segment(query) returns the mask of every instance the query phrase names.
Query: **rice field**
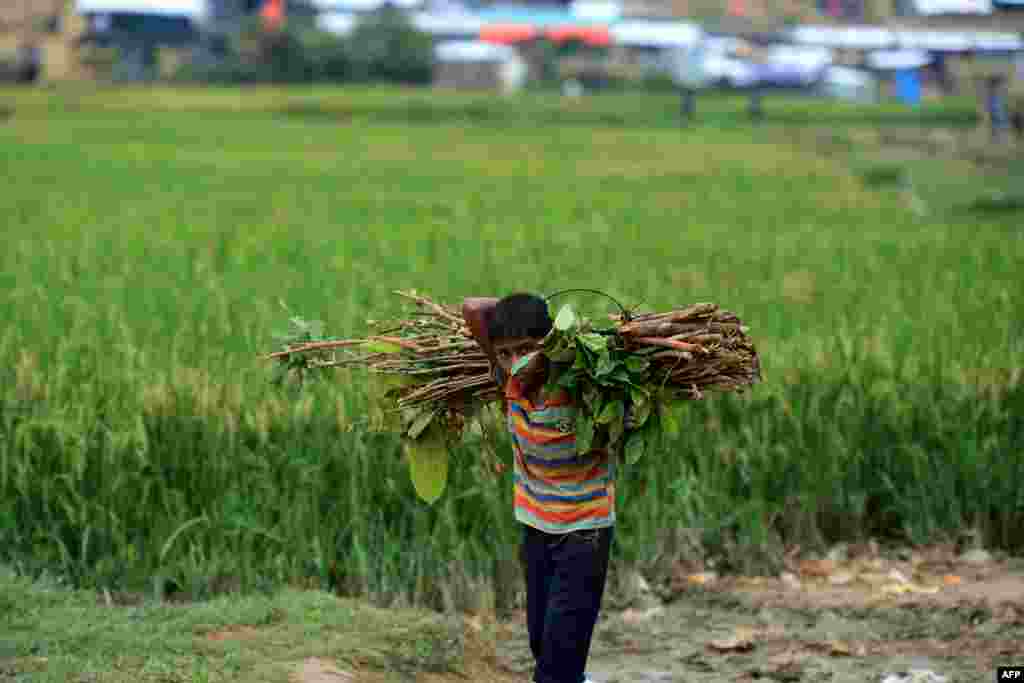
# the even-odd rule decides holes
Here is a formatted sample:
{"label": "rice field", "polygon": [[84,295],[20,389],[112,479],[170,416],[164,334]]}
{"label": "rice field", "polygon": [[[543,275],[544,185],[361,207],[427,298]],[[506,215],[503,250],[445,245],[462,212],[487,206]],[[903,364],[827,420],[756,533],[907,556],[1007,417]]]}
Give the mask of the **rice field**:
{"label": "rice field", "polygon": [[[268,589],[286,582],[417,604],[507,599],[516,567],[510,469],[499,476],[481,465],[479,438],[470,435],[458,449],[447,492],[433,508],[416,500],[396,439],[365,430],[365,400],[358,372],[297,393],[269,385],[269,365],[260,358],[291,315],[320,319],[331,334],[362,333],[366,319],[401,314],[397,289],[417,289],[450,304],[467,297],[590,286],[656,310],[710,300],[741,315],[761,353],[766,382],[744,397],[724,396],[687,406],[684,431],[631,469],[621,468],[614,562],[662,572],[678,556],[713,556],[725,570],[774,571],[784,545],[811,547],[868,536],[912,544],[976,528],[990,546],[1024,548],[1024,341],[1024,241],[1020,212],[977,214],[962,205],[1010,177],[988,178],[951,164],[917,163],[915,188],[930,209],[917,212],[899,187],[868,187],[861,172],[877,149],[825,155],[792,141],[792,130],[831,126],[838,137],[870,124],[968,126],[973,110],[969,102],[911,112],[768,99],[769,124],[750,129],[740,100],[715,97],[700,105],[706,123],[680,129],[673,97],[626,95],[568,101],[536,94],[512,100],[385,90],[157,90],[3,91],[15,114],[0,126],[0,163],[9,182],[0,196],[4,243],[0,266],[0,560],[28,573],[56,572],[77,585],[207,596],[233,588]],[[597,317],[611,311],[604,300],[577,298],[577,305]],[[507,438],[500,456],[512,464]]]}

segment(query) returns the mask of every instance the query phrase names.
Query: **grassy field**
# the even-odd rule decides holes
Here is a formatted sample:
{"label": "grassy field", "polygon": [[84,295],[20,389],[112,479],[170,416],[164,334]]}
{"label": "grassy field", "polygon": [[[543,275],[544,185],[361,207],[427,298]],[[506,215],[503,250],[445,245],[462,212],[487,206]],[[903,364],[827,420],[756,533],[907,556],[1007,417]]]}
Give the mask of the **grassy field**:
{"label": "grassy field", "polygon": [[[981,195],[1015,186],[1021,176],[986,175],[962,161],[904,160],[915,189],[864,182],[887,150],[857,140],[876,125],[965,127],[972,121],[970,102],[906,112],[769,99],[769,123],[750,129],[742,119],[743,100],[716,96],[700,104],[705,125],[679,128],[674,98],[636,95],[569,100],[537,95],[514,100],[382,90],[137,91],[3,91],[15,114],[0,126],[5,246],[0,261],[0,559],[25,572],[58,571],[79,586],[205,598],[230,588],[269,589],[285,582],[422,605],[507,604],[517,581],[510,472],[495,477],[479,463],[480,442],[470,435],[457,453],[448,492],[432,509],[415,500],[396,439],[362,429],[365,402],[358,373],[298,397],[272,388],[261,359],[290,313],[321,319],[334,334],[361,333],[366,319],[400,313],[396,289],[416,288],[452,304],[464,297],[591,286],[656,309],[711,300],[741,314],[762,351],[766,382],[746,397],[722,397],[689,406],[685,432],[620,477],[615,562],[657,574],[679,556],[707,555],[725,569],[774,570],[785,543],[815,549],[833,541],[871,536],[915,543],[974,526],[989,544],[1012,550],[1024,548],[1024,391],[1020,369],[1024,360],[1024,239],[1020,211],[977,213],[967,207]],[[830,148],[797,143],[805,133],[828,137]],[[583,309],[603,316],[606,303],[578,298]]]}

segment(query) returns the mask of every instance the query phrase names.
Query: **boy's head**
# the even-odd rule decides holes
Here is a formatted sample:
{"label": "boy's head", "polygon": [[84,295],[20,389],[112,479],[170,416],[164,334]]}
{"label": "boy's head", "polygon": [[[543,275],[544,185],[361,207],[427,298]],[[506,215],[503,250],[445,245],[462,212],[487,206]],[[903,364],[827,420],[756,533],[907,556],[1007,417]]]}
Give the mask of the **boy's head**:
{"label": "boy's head", "polygon": [[[515,293],[503,298],[490,310],[486,320],[489,338],[494,348],[499,364],[509,374],[513,366],[525,355],[538,350],[540,342],[554,326],[546,302],[543,298],[529,293]],[[525,368],[518,372],[516,376],[526,379],[536,379],[547,369],[542,354],[537,354],[534,360]]]}

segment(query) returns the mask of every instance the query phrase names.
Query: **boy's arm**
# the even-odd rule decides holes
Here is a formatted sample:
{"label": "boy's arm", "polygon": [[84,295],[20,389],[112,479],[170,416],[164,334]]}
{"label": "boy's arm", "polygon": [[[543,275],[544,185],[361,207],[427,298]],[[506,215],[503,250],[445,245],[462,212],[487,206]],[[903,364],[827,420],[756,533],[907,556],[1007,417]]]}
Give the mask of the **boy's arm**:
{"label": "boy's arm", "polygon": [[497,298],[472,297],[464,299],[462,307],[462,314],[471,334],[484,351],[493,366],[497,366],[497,361],[495,353],[487,332],[486,315],[498,302]]}
{"label": "boy's arm", "polygon": [[[500,389],[504,387],[504,375],[497,361],[495,352],[487,331],[486,315],[499,302],[498,298],[473,297],[464,299],[462,307],[462,315],[472,336],[484,352],[490,362],[492,374]],[[504,398],[502,402],[504,409]]]}

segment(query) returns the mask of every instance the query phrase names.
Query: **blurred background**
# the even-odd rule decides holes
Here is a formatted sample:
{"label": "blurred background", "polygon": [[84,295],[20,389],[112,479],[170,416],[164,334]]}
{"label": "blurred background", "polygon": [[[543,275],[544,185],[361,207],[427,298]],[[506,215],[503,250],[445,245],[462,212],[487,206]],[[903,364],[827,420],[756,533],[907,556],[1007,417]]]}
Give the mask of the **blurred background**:
{"label": "blurred background", "polygon": [[967,93],[977,100],[979,112],[1009,127],[1021,96],[1024,5],[1016,0],[751,0],[573,0],[569,2],[463,2],[459,0],[201,0],[8,0],[0,10],[0,72],[5,80],[24,83],[74,81],[183,81],[230,83],[274,82],[281,83],[384,81],[509,92],[527,88],[557,88],[569,94],[635,87],[666,90],[680,84],[736,90],[775,89],[859,101],[897,100],[909,103]]}

